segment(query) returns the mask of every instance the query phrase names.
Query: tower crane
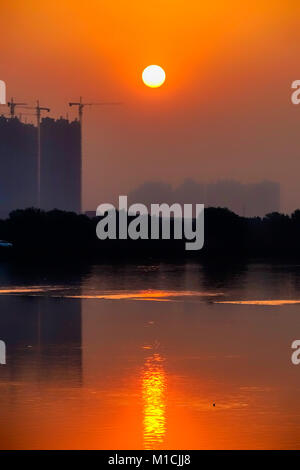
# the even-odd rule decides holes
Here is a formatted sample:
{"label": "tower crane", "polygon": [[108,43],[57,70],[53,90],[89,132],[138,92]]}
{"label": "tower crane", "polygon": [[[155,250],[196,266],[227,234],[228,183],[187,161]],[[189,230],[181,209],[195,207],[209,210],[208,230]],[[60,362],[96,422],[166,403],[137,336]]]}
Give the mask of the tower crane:
{"label": "tower crane", "polygon": [[20,103],[14,102],[14,98],[12,97],[10,101],[7,104],[10,110],[10,117],[13,118],[15,117],[15,111],[16,107],[20,107],[27,106],[27,103]]}
{"label": "tower crane", "polygon": [[97,105],[95,106],[108,105],[119,105],[122,103],[118,102],[106,102],[84,103],[82,102],[82,98],[81,96],[79,102],[70,102],[69,105],[70,107],[74,106],[78,106],[79,118],[79,122],[81,127],[82,126],[83,114],[83,110],[85,106],[92,106]]}
{"label": "tower crane", "polygon": [[40,208],[41,197],[41,131],[40,127],[41,121],[41,115],[43,111],[50,112],[50,108],[45,107],[41,107],[40,104],[39,100],[37,100],[37,105],[34,107],[26,107],[26,109],[34,109],[37,120],[37,207]]}
{"label": "tower crane", "polygon": [[117,102],[103,102],[85,103],[82,101],[82,97],[80,97],[79,102],[70,102],[69,105],[70,107],[74,106],[78,106],[78,113],[80,128],[80,148],[81,168],[81,178],[82,176],[82,153],[83,155],[82,146],[82,132],[83,114],[83,110],[85,106],[90,106],[115,105],[119,105],[123,103]]}
{"label": "tower crane", "polygon": [[38,142],[38,152],[37,173],[37,200],[38,208],[40,208],[41,182],[41,133],[40,129],[41,119],[41,112],[43,111],[50,112],[50,108],[40,106],[39,100],[37,100],[37,105],[35,108],[37,120],[37,126],[38,134],[37,138]]}

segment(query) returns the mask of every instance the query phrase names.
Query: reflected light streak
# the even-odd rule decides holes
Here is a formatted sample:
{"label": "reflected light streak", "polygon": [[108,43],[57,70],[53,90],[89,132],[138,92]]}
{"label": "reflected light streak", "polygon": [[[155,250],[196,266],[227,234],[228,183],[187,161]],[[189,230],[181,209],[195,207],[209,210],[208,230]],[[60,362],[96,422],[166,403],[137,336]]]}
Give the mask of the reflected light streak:
{"label": "reflected light streak", "polygon": [[244,301],[217,301],[213,303],[224,304],[232,304],[243,305],[247,305],[276,306],[300,304],[300,300],[248,300]]}
{"label": "reflected light streak", "polygon": [[157,352],[151,356],[147,358],[142,376],[143,399],[144,411],[144,418],[143,422],[144,426],[144,448],[147,450],[156,449],[160,447],[163,443],[166,431],[166,374],[163,365],[163,359]]}
{"label": "reflected light streak", "polygon": [[214,297],[219,296],[224,294],[221,292],[211,292],[189,291],[178,291],[156,290],[142,290],[140,291],[130,291],[132,292],[125,291],[121,291],[105,293],[95,294],[72,295],[68,295],[64,296],[70,298],[93,299],[123,300],[129,299],[130,300],[152,300],[167,301],[173,298],[188,297]]}
{"label": "reflected light streak", "polygon": [[20,294],[27,293],[41,293],[49,291],[54,291],[62,289],[63,288],[58,287],[44,286],[33,286],[31,287],[17,287],[6,289],[0,289],[0,295],[5,294],[17,294],[22,293]]}

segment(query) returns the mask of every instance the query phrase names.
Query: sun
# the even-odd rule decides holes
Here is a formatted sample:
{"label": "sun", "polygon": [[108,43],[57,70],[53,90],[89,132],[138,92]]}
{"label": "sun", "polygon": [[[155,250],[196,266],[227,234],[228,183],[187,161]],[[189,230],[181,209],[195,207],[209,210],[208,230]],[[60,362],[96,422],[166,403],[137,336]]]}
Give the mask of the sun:
{"label": "sun", "polygon": [[152,88],[157,88],[161,86],[165,81],[166,77],[165,71],[160,66],[156,65],[149,65],[149,66],[145,68],[142,74],[142,78],[145,85]]}

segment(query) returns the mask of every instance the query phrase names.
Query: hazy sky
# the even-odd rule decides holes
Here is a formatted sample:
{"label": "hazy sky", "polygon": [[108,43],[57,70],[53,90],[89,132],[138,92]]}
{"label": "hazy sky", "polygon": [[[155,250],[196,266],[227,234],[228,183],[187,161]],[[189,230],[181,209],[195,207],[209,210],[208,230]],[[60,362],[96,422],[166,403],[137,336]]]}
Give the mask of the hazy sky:
{"label": "hazy sky", "polygon": [[[123,106],[86,108],[84,119],[84,209],[93,209],[102,202],[114,201],[117,195],[125,194],[145,180],[162,180],[176,185],[188,177],[205,181],[227,178],[248,182],[270,179],[282,183],[282,210],[291,210],[300,205],[300,107],[291,105],[291,82],[300,78],[299,41],[300,37],[299,2],[276,0],[246,1],[154,0],[147,2],[140,0],[84,0],[15,0],[11,2],[0,0],[0,27],[1,35],[0,78],[7,83],[8,95],[32,103],[39,97],[42,104],[51,107],[53,116],[76,116],[76,110],[69,110],[66,104],[82,95],[86,101],[112,100],[123,101]],[[140,79],[143,68],[152,63],[161,65],[167,73],[166,83],[159,89],[146,88]]]}

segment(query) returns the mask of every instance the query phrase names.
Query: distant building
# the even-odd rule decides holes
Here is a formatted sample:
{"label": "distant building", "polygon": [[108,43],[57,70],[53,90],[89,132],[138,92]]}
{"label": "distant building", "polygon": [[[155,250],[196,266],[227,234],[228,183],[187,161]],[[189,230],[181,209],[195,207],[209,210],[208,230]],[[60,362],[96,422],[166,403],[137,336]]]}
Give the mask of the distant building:
{"label": "distant building", "polygon": [[7,217],[10,211],[19,208],[31,207],[36,205],[37,195],[37,186],[36,182],[37,168],[37,153],[36,149],[37,135],[37,128],[30,124],[23,124],[18,118],[9,119],[0,115],[0,218]]}
{"label": "distant building", "polygon": [[225,180],[209,184],[206,185],[205,197],[207,206],[215,206],[226,207],[228,208],[237,214],[249,217],[260,216],[262,217],[271,212],[280,212],[280,186],[278,182],[265,181],[254,183],[250,183],[246,184],[231,180]]}
{"label": "distant building", "polygon": [[253,184],[245,185],[245,204],[243,210],[244,215],[249,217],[258,215],[263,216],[269,213],[276,212],[280,212],[280,194],[281,196],[280,184],[276,182],[266,181],[262,181],[264,182]]}
{"label": "distant building", "polygon": [[[79,212],[81,211],[81,140],[80,125],[78,121],[70,122],[64,119],[56,119],[44,118],[41,123],[41,208],[46,210],[57,209]],[[38,206],[37,181],[37,128],[31,124],[24,124],[17,118],[7,118],[0,115],[0,218],[7,217],[12,210]]]}
{"label": "distant building", "polygon": [[266,181],[255,183],[243,183],[232,180],[221,180],[214,183],[209,183],[197,182],[189,178],[176,188],[172,188],[169,184],[154,181],[146,182],[129,194],[129,203],[131,204],[136,202],[143,203],[149,208],[152,203],[161,203],[165,202],[171,204],[176,202],[182,204],[196,204],[204,203],[206,207],[218,207],[227,208],[239,215],[250,217],[259,216],[263,217],[268,213],[280,211],[280,184],[276,182]]}
{"label": "distant building", "polygon": [[43,118],[41,124],[41,209],[50,210],[55,208],[70,211],[81,212],[81,158],[80,125],[78,121],[70,122],[63,118],[56,120],[49,118]]}

